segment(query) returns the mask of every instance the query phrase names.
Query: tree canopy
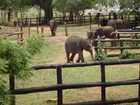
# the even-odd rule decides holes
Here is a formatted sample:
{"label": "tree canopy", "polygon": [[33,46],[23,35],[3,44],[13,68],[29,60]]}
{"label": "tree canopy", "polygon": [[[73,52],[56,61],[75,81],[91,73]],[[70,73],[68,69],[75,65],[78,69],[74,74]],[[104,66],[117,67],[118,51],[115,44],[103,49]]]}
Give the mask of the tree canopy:
{"label": "tree canopy", "polygon": [[64,13],[72,11],[73,13],[78,15],[80,11],[84,11],[86,9],[90,9],[92,7],[91,2],[91,0],[58,0],[55,2],[55,6],[56,10],[60,11],[60,12]]}
{"label": "tree canopy", "polygon": [[12,8],[10,9],[15,10],[24,10],[28,8],[26,7],[30,7],[36,5],[40,6],[40,8],[44,10],[45,15],[44,16],[45,23],[47,24],[48,21],[53,18],[53,9],[55,9],[60,12],[64,14],[68,12],[71,12],[77,15],[79,15],[83,13],[85,9],[94,8],[96,5],[97,7],[96,3],[97,5],[98,3],[98,8],[107,7],[109,7],[117,5],[119,5],[121,11],[122,10],[124,12],[129,12],[133,11],[133,13],[137,13],[137,15],[140,11],[140,4],[139,0],[0,0],[1,4],[0,5],[0,9]]}

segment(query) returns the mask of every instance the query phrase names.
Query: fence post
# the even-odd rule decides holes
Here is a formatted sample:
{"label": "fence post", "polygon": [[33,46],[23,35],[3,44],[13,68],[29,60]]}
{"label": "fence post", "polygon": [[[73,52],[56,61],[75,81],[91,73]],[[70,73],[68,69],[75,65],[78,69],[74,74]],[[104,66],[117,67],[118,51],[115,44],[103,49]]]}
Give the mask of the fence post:
{"label": "fence post", "polygon": [[39,34],[39,30],[38,23],[38,15],[36,18],[36,23],[37,27],[36,25],[37,30],[37,34]]}
{"label": "fence post", "polygon": [[90,21],[90,31],[91,29],[91,13],[89,13]]}
{"label": "fence post", "polygon": [[[62,88],[58,88],[57,93],[57,102],[58,100],[57,105],[63,105],[63,97]],[[61,66],[57,66],[57,85],[62,84],[62,70]]]}
{"label": "fence post", "polygon": [[43,36],[44,38],[44,27],[41,27],[42,38]]}
{"label": "fence post", "polygon": [[[9,81],[10,91],[12,92],[15,88],[15,81],[14,76],[9,75]],[[15,105],[15,95],[13,93],[11,99],[11,104],[9,105]]]}
{"label": "fence post", "polygon": [[64,24],[65,28],[65,36],[68,36],[67,26],[67,22],[65,20]]}
{"label": "fence post", "polygon": [[30,38],[30,31],[31,33],[30,28],[30,21],[28,21],[28,34]]}
{"label": "fence post", "polygon": [[120,42],[120,48],[121,46],[120,51],[122,55],[124,49],[122,48],[123,46],[123,41]]}
{"label": "fence post", "polygon": [[[101,82],[104,83],[106,82],[105,73],[105,66],[102,62],[101,65]],[[102,101],[106,101],[106,90],[104,84],[101,88],[101,99]]]}
{"label": "fence post", "polygon": [[20,44],[23,45],[23,32],[21,32],[20,35]]}
{"label": "fence post", "polygon": [[[140,83],[139,85],[138,83],[139,87],[138,90],[139,88],[138,93],[138,97],[140,97]],[[140,62],[139,64],[139,80],[140,78]],[[140,101],[138,101],[138,105],[140,105]]]}

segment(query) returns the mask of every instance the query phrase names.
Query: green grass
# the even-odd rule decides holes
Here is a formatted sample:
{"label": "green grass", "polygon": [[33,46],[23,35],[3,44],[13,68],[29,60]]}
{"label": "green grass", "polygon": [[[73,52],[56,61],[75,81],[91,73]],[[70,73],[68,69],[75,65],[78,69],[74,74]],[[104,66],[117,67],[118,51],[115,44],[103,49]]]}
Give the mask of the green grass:
{"label": "green grass", "polygon": [[39,65],[43,64],[41,65],[46,64],[50,62],[53,61],[60,55],[61,51],[61,49],[58,49],[63,47],[60,45],[54,44],[46,43],[44,47],[41,51],[43,52],[41,53],[40,53],[35,56],[34,57],[32,60],[31,65],[36,65],[39,64],[37,65],[41,64]]}
{"label": "green grass", "polygon": [[[100,67],[98,66],[94,66],[92,67],[85,67],[71,68],[67,68],[63,69],[62,76],[63,74],[63,83],[73,83],[92,82],[99,82],[101,77],[100,74]],[[132,64],[134,65],[130,65],[112,66],[107,66],[106,69],[106,80],[107,82],[112,81],[110,82],[117,81],[133,79],[137,79],[139,70],[138,67],[140,65],[136,64]],[[33,71],[34,75],[34,76],[29,79],[30,80],[24,82],[22,81],[17,81],[17,88],[27,87],[46,86],[52,85],[56,84],[56,71],[54,70],[45,70],[41,71]],[[82,88],[84,89],[80,89],[72,90],[74,89],[69,90],[65,90],[63,93],[64,97],[64,101],[65,103],[89,101],[95,100],[99,100],[100,98],[100,88]],[[18,105],[28,105],[26,104],[33,105],[51,105],[51,104],[46,102],[47,100],[52,99],[56,99],[56,92],[46,92],[42,93],[33,94],[25,95],[17,95],[17,101]],[[122,99],[127,98],[136,97],[138,92],[138,87],[134,85],[135,86],[122,86],[107,88],[107,99]],[[52,103],[52,105],[56,105],[54,104]],[[30,101],[33,100],[35,101]]]}

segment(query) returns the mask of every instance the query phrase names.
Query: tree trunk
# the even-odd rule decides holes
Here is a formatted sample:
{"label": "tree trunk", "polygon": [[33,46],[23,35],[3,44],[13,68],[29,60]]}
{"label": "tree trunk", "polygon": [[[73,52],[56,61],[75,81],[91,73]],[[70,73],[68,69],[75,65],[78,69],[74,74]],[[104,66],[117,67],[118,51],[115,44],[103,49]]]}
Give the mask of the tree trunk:
{"label": "tree trunk", "polygon": [[52,0],[40,0],[40,6],[44,11],[45,15],[44,16],[44,24],[48,24],[49,20],[51,20],[53,17],[52,2]]}
{"label": "tree trunk", "polygon": [[116,20],[117,18],[117,14],[115,13],[113,13],[113,19]]}
{"label": "tree trunk", "polygon": [[11,22],[11,18],[12,10],[10,7],[8,10],[8,22]]}
{"label": "tree trunk", "polygon": [[73,22],[73,12],[71,11],[70,10],[69,15],[70,13],[69,20]]}

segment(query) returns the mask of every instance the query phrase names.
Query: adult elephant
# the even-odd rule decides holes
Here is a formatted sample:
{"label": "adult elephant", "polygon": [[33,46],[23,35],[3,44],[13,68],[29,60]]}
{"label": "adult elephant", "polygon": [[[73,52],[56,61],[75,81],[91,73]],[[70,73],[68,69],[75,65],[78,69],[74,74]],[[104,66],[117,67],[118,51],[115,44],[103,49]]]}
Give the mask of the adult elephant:
{"label": "adult elephant", "polygon": [[56,35],[57,25],[56,21],[53,19],[52,18],[49,22],[49,26],[51,31],[52,36],[55,36]]}
{"label": "adult elephant", "polygon": [[112,19],[108,21],[108,26],[112,26],[113,28],[117,30],[124,29],[126,28],[126,21],[122,19],[115,19],[117,20]]}
{"label": "adult elephant", "polygon": [[[84,62],[83,51],[84,50],[88,51],[88,53],[89,51],[93,60],[93,58],[92,45],[89,39],[84,39],[78,36],[71,36],[66,40],[65,44],[65,48],[67,60],[67,63],[73,62],[73,60],[76,54],[78,54],[78,58],[76,62]],[[71,53],[71,57],[70,55]]]}
{"label": "adult elephant", "polygon": [[95,39],[99,37],[102,38],[110,38],[111,39],[116,38],[116,35],[111,33],[115,31],[115,29],[111,26],[103,26],[98,28],[94,31],[91,31],[87,32],[87,35],[88,39]]}
{"label": "adult elephant", "polygon": [[[115,29],[111,26],[103,26],[98,28],[94,31],[91,31],[87,32],[87,36],[89,40],[90,38],[92,41],[93,46],[97,46],[97,42],[94,41],[95,38],[96,40],[99,36],[101,39],[107,38],[114,39],[118,38],[116,36],[116,34],[112,34],[113,31],[114,33]],[[117,43],[113,42],[112,41],[111,46],[115,46],[116,44]],[[97,50],[96,48],[95,51]]]}

